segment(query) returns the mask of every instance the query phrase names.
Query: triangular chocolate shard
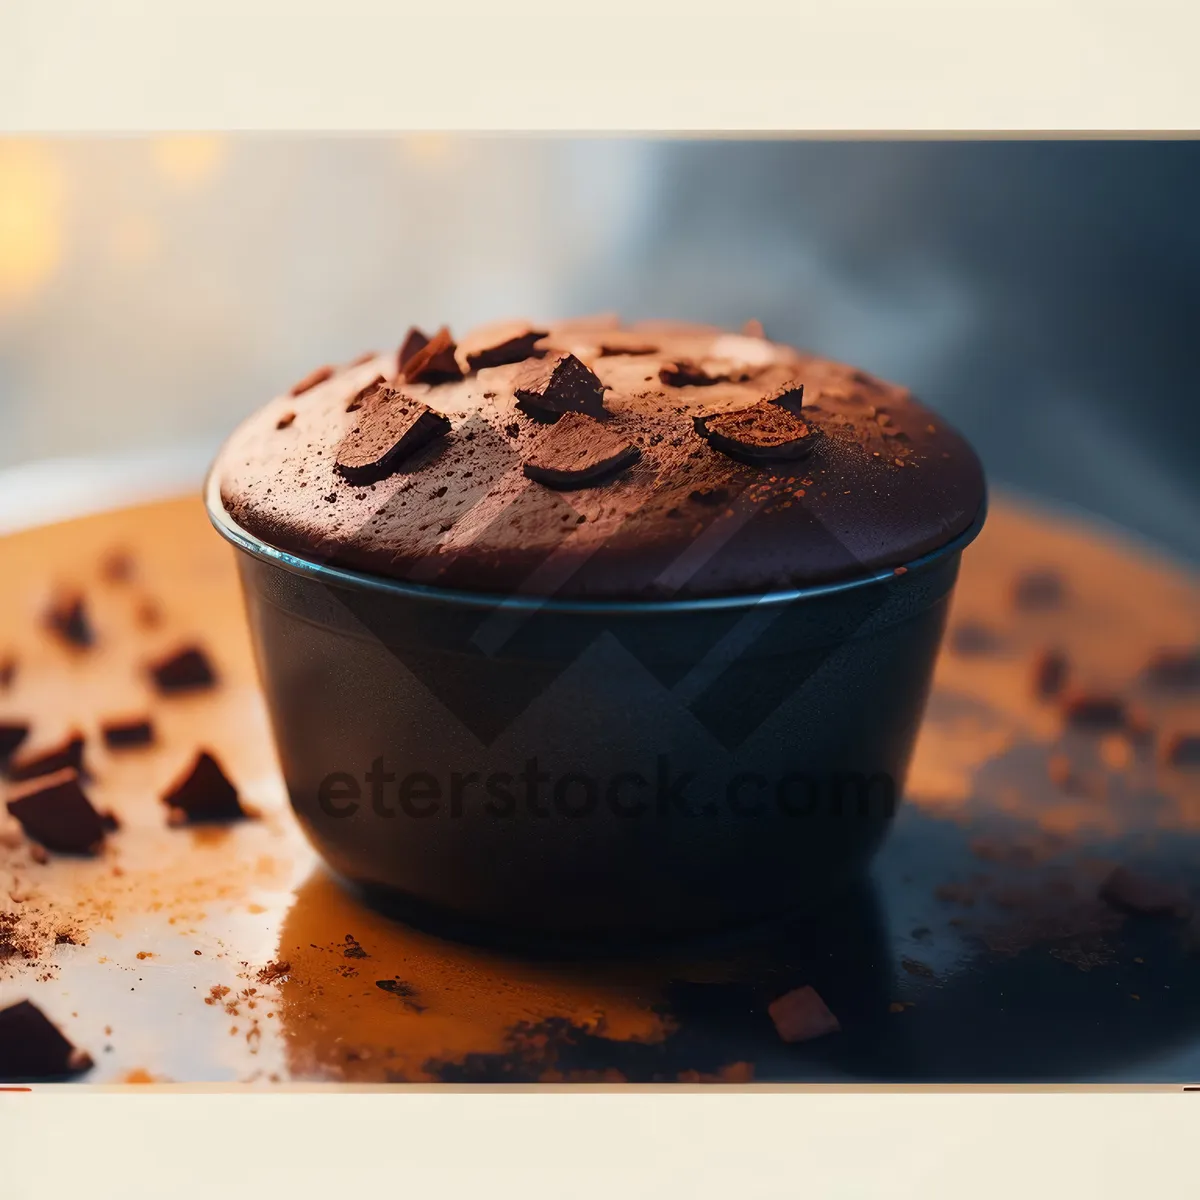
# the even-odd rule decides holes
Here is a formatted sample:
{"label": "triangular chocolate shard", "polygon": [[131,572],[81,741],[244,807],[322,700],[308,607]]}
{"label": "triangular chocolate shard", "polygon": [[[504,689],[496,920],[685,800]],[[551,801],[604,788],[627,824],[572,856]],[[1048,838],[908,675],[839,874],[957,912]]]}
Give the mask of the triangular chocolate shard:
{"label": "triangular chocolate shard", "polygon": [[446,417],[434,411],[423,403],[390,388],[381,387],[372,394],[362,410],[357,424],[343,437],[336,454],[334,468],[346,480],[356,485],[377,482],[395,473],[406,458],[449,431],[450,423]]}
{"label": "triangular chocolate shard", "polygon": [[78,774],[74,769],[66,769],[36,781],[7,802],[7,810],[20,824],[28,837],[47,849],[58,853],[82,855],[94,854],[103,843],[105,832],[105,819],[93,806],[81,787]]}
{"label": "triangular chocolate shard", "polygon": [[514,382],[516,405],[522,412],[539,419],[553,421],[566,412],[580,413],[595,418],[602,418],[605,414],[603,402],[604,387],[597,376],[573,354],[566,353],[528,365]]}
{"label": "triangular chocolate shard", "polygon": [[523,473],[530,479],[557,490],[569,490],[589,487],[608,479],[638,460],[640,452],[639,448],[591,417],[577,413],[566,413],[538,439],[531,456],[523,465]]}
{"label": "triangular chocolate shard", "polygon": [[[402,362],[399,373],[401,379],[409,383],[423,382],[431,385],[462,380],[463,375],[455,356],[456,347],[448,328],[443,326],[423,345]],[[406,340],[406,347],[414,333],[421,337],[420,331],[414,329]],[[405,347],[401,351],[402,358]]]}
{"label": "triangular chocolate shard", "polygon": [[173,809],[178,818],[188,823],[218,823],[245,819],[249,814],[243,809],[236,789],[211,754],[201,751],[189,772],[163,796],[163,802]]}
{"label": "triangular chocolate shard", "polygon": [[548,336],[548,331],[536,329],[530,326],[511,326],[507,328],[494,329],[490,336],[476,335],[470,339],[466,357],[469,370],[473,372],[483,369],[522,362],[530,358],[542,358],[546,351],[536,349],[536,343]]}
{"label": "triangular chocolate shard", "polygon": [[59,1079],[84,1072],[93,1066],[92,1059],[84,1052],[76,1049],[43,1012],[30,1002],[23,1000],[0,1010],[0,1081]]}

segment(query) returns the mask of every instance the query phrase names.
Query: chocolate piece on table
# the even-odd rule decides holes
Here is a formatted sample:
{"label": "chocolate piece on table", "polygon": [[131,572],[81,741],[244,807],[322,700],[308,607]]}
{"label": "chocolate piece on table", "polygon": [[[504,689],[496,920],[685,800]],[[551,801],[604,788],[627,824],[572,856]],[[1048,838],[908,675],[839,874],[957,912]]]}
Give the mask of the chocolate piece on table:
{"label": "chocolate piece on table", "polygon": [[1200,648],[1165,647],[1156,651],[1147,662],[1144,672],[1146,680],[1156,687],[1171,688],[1183,688],[1200,687]]}
{"label": "chocolate piece on table", "polygon": [[295,397],[301,395],[331,378],[334,373],[333,366],[325,365],[316,369],[293,386],[290,390],[290,394]]}
{"label": "chocolate piece on table", "polygon": [[807,456],[820,436],[816,428],[803,421],[786,406],[766,400],[747,408],[729,412],[721,412],[694,418],[694,428],[715,449],[737,460],[754,464],[797,460]]}
{"label": "chocolate piece on table", "polygon": [[106,836],[104,818],[93,806],[81,787],[78,773],[72,769],[66,769],[32,782],[7,801],[7,810],[21,825],[27,837],[49,850],[59,853],[82,855],[95,854]]}
{"label": "chocolate piece on table", "polygon": [[91,1068],[92,1060],[85,1052],[76,1049],[44,1013],[29,1001],[23,1000],[0,1010],[0,1081],[59,1079],[79,1074]]}
{"label": "chocolate piece on table", "polygon": [[167,792],[162,799],[173,811],[173,816],[186,823],[219,823],[245,819],[249,815],[240,803],[237,791],[213,756],[202,750],[191,768]]}
{"label": "chocolate piece on table", "polygon": [[1111,730],[1121,728],[1126,722],[1127,709],[1124,701],[1115,696],[1098,693],[1077,692],[1065,698],[1063,709],[1064,717],[1069,724],[1082,728]]}
{"label": "chocolate piece on table", "polygon": [[[404,381],[410,383],[423,382],[431,385],[462,380],[463,374],[454,354],[456,347],[447,327],[443,326],[426,343],[404,360],[398,373]],[[406,347],[414,332],[422,336],[414,329],[406,340]],[[402,346],[401,355],[405,352]]]}
{"label": "chocolate piece on table", "polygon": [[334,470],[351,483],[362,484],[377,482],[395,473],[405,459],[450,430],[450,421],[421,402],[390,388],[381,388],[362,410],[357,424],[342,438],[336,453]]}
{"label": "chocolate piece on table", "polygon": [[82,734],[74,731],[60,744],[48,750],[9,760],[5,772],[12,782],[23,782],[69,769],[75,771],[83,778],[88,777],[83,762],[85,740]]}
{"label": "chocolate piece on table", "polygon": [[1057,571],[1049,568],[1029,570],[1019,576],[1014,585],[1013,594],[1013,604],[1020,611],[1040,611],[1058,609],[1065,600],[1066,590],[1062,577]]}
{"label": "chocolate piece on table", "polygon": [[606,416],[603,401],[604,388],[597,376],[573,354],[567,353],[529,364],[513,382],[516,407],[526,414],[542,420],[554,421],[566,412],[576,412],[598,419]]}
{"label": "chocolate piece on table", "polygon": [[88,648],[94,641],[94,634],[88,619],[85,600],[82,593],[76,590],[62,591],[53,598],[45,615],[45,626],[74,647]]}
{"label": "chocolate piece on table", "polygon": [[149,669],[157,689],[163,694],[175,694],[212,687],[216,681],[216,675],[207,656],[199,646],[188,646],[151,664]]}
{"label": "chocolate piece on table", "polygon": [[0,722],[0,771],[3,770],[11,757],[25,740],[30,730],[30,726],[26,723],[18,722]]}
{"label": "chocolate piece on table", "polygon": [[1172,735],[1163,747],[1163,760],[1167,765],[1175,767],[1200,767],[1200,733],[1188,733],[1180,732]]}
{"label": "chocolate piece on table", "polygon": [[473,348],[467,352],[466,359],[469,370],[473,372],[497,366],[519,363],[533,357],[542,358],[546,352],[536,350],[536,343],[549,335],[548,331],[535,329],[529,326],[520,326],[507,331],[497,331],[496,339],[489,345]]}
{"label": "chocolate piece on table", "polygon": [[102,727],[102,734],[107,748],[115,750],[148,745],[154,741],[154,727],[149,716],[107,721]]}
{"label": "chocolate piece on table", "polygon": [[841,1030],[840,1023],[813,987],[805,986],[787,993],[773,1001],[768,1007],[768,1012],[781,1039],[788,1043],[806,1042]]}
{"label": "chocolate piece on table", "polygon": [[1051,698],[1060,694],[1065,686],[1069,673],[1069,661],[1061,651],[1048,649],[1042,652],[1035,661],[1033,671],[1033,690],[1036,695],[1043,698]]}
{"label": "chocolate piece on table", "polygon": [[1182,915],[1187,906],[1187,897],[1181,890],[1118,865],[1106,878],[1099,888],[1099,897],[1117,908],[1144,915]]}
{"label": "chocolate piece on table", "polygon": [[701,364],[693,360],[681,359],[674,362],[663,365],[658,373],[660,381],[672,387],[709,386],[726,381],[727,377],[719,372],[710,372]]}
{"label": "chocolate piece on table", "polygon": [[384,376],[380,374],[357,391],[351,398],[346,407],[347,412],[359,411],[386,383]]}
{"label": "chocolate piece on table", "polygon": [[529,478],[553,489],[564,490],[588,487],[607,479],[639,459],[639,448],[592,418],[579,413],[566,413],[540,436],[523,468],[523,472]]}

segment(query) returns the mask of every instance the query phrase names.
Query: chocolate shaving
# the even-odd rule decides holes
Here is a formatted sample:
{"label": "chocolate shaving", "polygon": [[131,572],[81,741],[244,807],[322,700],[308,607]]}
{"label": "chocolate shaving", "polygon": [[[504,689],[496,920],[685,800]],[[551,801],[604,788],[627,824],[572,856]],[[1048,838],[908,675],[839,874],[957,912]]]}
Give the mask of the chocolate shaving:
{"label": "chocolate shaving", "polygon": [[1183,915],[1187,906],[1186,897],[1179,889],[1118,866],[1104,880],[1099,890],[1099,897],[1114,907],[1142,915]]}
{"label": "chocolate shaving", "polygon": [[196,645],[182,649],[150,665],[150,673],[158,690],[169,695],[212,687],[216,681],[216,675],[204,651]]}
{"label": "chocolate shaving", "polygon": [[831,1012],[815,989],[810,986],[805,986],[787,993],[773,1001],[768,1007],[768,1013],[781,1039],[788,1043],[806,1042],[841,1030],[841,1026],[836,1016]]}
{"label": "chocolate shaving", "polygon": [[114,750],[147,745],[154,741],[154,728],[150,717],[111,720],[102,726],[102,735],[107,747]]}
{"label": "chocolate shaving", "polygon": [[534,446],[531,457],[523,464],[525,476],[555,490],[568,490],[588,487],[607,479],[638,460],[641,452],[637,447],[589,416],[574,412],[566,413],[543,433]]}
{"label": "chocolate shaving", "polygon": [[201,751],[192,767],[161,799],[173,810],[172,816],[179,821],[189,823],[225,823],[247,818],[250,814],[242,807],[237,791],[213,756],[205,751]]}
{"label": "chocolate shaving", "polygon": [[293,397],[299,396],[331,378],[334,373],[334,367],[326,365],[316,369],[297,383],[291,388],[290,393]]}
{"label": "chocolate shaving", "polygon": [[418,329],[411,330],[401,350],[400,378],[409,383],[423,382],[431,385],[462,380],[463,375],[455,357],[456,347],[447,327],[443,326],[433,336],[406,358],[404,356],[405,349],[418,338],[425,337]]}
{"label": "chocolate shaving", "polygon": [[293,424],[296,415],[294,411],[287,411],[276,421],[276,430],[283,430],[288,428]]}
{"label": "chocolate shaving", "polygon": [[81,787],[78,774],[75,770],[67,769],[38,780],[7,802],[7,810],[20,824],[28,837],[50,851],[66,854],[85,855],[95,854],[103,843],[106,825],[102,816],[93,806]]}
{"label": "chocolate shaving", "polygon": [[5,772],[11,781],[22,782],[59,772],[68,769],[76,771],[83,778],[88,777],[83,762],[85,740],[82,734],[74,732],[56,747],[35,755],[31,755],[9,760]]}
{"label": "chocolate shaving", "polygon": [[489,346],[467,353],[467,363],[470,371],[475,372],[482,369],[522,362],[532,357],[543,358],[546,351],[535,349],[536,343],[549,335],[547,331],[525,327],[519,331]]}
{"label": "chocolate shaving", "polygon": [[526,414],[542,420],[555,421],[566,412],[582,413],[597,419],[605,417],[603,401],[604,388],[597,376],[573,354],[567,353],[528,365],[513,382],[516,407]]}
{"label": "chocolate shaving", "polygon": [[364,406],[385,383],[384,375],[380,374],[356,392],[347,404],[346,411],[351,412],[357,411]]}
{"label": "chocolate shaving", "polygon": [[364,408],[357,424],[343,438],[338,447],[334,468],[344,478],[354,484],[374,483],[392,475],[406,458],[449,431],[450,423],[446,417],[434,411],[425,404],[385,386],[379,389]]}
{"label": "chocolate shaving", "polygon": [[0,723],[0,771],[5,768],[10,758],[25,740],[30,730],[29,724],[23,723]]}
{"label": "chocolate shaving", "polygon": [[37,1007],[28,1001],[21,1001],[0,1011],[0,1080],[11,1081],[67,1078],[92,1068],[92,1060],[85,1052],[78,1050]]}
{"label": "chocolate shaving", "polygon": [[693,421],[695,430],[715,449],[734,459],[753,464],[784,460],[792,461],[807,457],[818,439],[820,431],[802,420],[782,404],[766,400],[744,409],[695,417]]}
{"label": "chocolate shaving", "polygon": [[94,643],[94,634],[87,616],[86,606],[83,594],[75,590],[59,593],[51,602],[45,616],[45,624],[49,629],[71,645],[80,648],[87,648]]}

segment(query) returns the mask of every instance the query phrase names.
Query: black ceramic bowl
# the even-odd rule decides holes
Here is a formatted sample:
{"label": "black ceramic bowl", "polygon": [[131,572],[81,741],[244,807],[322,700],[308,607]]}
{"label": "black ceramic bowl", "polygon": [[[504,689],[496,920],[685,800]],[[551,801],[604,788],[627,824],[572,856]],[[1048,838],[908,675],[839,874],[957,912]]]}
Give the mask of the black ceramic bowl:
{"label": "black ceramic bowl", "polygon": [[232,522],[210,477],[206,505],[215,528],[235,546],[258,664],[291,803],[308,837],[337,874],[404,907],[501,929],[610,939],[676,934],[748,922],[826,898],[861,872],[883,838],[901,795],[963,549],[984,523],[983,506],[969,530],[905,568],[790,592],[656,603],[580,602],[455,592],[330,567],[275,549]]}

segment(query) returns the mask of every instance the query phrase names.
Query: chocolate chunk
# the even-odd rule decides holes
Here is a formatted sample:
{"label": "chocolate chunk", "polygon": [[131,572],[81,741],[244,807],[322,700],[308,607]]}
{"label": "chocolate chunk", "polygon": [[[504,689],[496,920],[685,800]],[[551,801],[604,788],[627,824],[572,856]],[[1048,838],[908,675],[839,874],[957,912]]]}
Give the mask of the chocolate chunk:
{"label": "chocolate chunk", "polygon": [[522,327],[511,332],[509,336],[500,338],[490,345],[469,351],[466,358],[469,370],[473,372],[486,368],[522,362],[532,357],[542,358],[546,352],[535,350],[536,342],[548,336],[548,331]]}
{"label": "chocolate chunk", "polygon": [[384,991],[401,999],[406,1007],[416,1012],[423,1012],[426,1007],[414,1001],[417,992],[413,985],[399,979],[375,980],[375,986]]}
{"label": "chocolate chunk", "polygon": [[0,771],[5,768],[9,760],[27,737],[30,729],[29,725],[25,723],[0,723]]}
{"label": "chocolate chunk", "polygon": [[429,338],[418,328],[412,325],[407,332],[397,355],[397,372],[402,371],[406,363],[410,361],[415,355],[429,344]]}
{"label": "chocolate chunk", "polygon": [[82,593],[73,590],[61,592],[53,598],[45,616],[45,625],[53,632],[73,646],[81,648],[89,647],[94,642],[94,634],[87,616],[86,605]]}
{"label": "chocolate chunk", "polygon": [[17,661],[14,655],[0,657],[0,690],[6,690],[11,687],[17,672]]}
{"label": "chocolate chunk", "polygon": [[344,939],[343,956],[347,958],[366,958],[370,956],[352,934],[347,934]]}
{"label": "chocolate chunk", "polygon": [[1171,688],[1185,688],[1200,687],[1200,648],[1164,648],[1155,652],[1147,663],[1144,672],[1147,681],[1156,687]]}
{"label": "chocolate chunk", "polygon": [[1119,729],[1124,725],[1126,718],[1126,705],[1120,698],[1108,695],[1079,692],[1067,697],[1063,706],[1064,719],[1071,725],[1091,729]]}
{"label": "chocolate chunk", "polygon": [[94,808],[80,785],[78,773],[71,768],[37,780],[7,802],[7,810],[21,825],[28,837],[48,850],[59,853],[83,855],[95,854],[104,841],[105,827],[101,814]]}
{"label": "chocolate chunk", "polygon": [[79,1074],[91,1068],[92,1060],[85,1052],[78,1050],[37,1007],[28,1001],[22,1001],[0,1010],[0,1081],[59,1079]]}
{"label": "chocolate chunk", "polygon": [[1187,899],[1181,890],[1119,866],[1112,871],[1103,882],[1099,890],[1099,897],[1114,907],[1142,915],[1182,915],[1187,909]]}
{"label": "chocolate chunk", "polygon": [[783,408],[796,417],[800,417],[804,393],[804,384],[797,381],[788,381],[764,397],[766,402]]}
{"label": "chocolate chunk", "polygon": [[207,751],[201,751],[191,769],[163,795],[163,802],[171,808],[175,819],[189,823],[214,823],[235,821],[250,816],[241,805],[236,788],[227,778],[216,760]]}
{"label": "chocolate chunk", "polygon": [[282,430],[287,429],[293,424],[296,415],[294,411],[287,411],[276,421],[276,430]]}
{"label": "chocolate chunk", "polygon": [[376,483],[396,472],[403,461],[437,438],[445,435],[451,429],[449,420],[423,403],[386,386],[378,390],[363,409],[357,425],[341,440],[335,459],[335,470],[352,484]]}
{"label": "chocolate chunk", "polygon": [[380,389],[386,382],[384,376],[380,374],[367,384],[356,392],[347,404],[346,408],[347,412],[359,411]]}
{"label": "chocolate chunk", "polygon": [[784,1042],[797,1043],[812,1040],[841,1030],[840,1023],[813,987],[805,986],[787,993],[773,1001],[768,1007],[768,1013],[779,1035]]}
{"label": "chocolate chunk", "polygon": [[216,675],[204,651],[196,645],[182,649],[150,665],[149,670],[158,690],[165,694],[173,694],[212,687],[216,681]]}
{"label": "chocolate chunk", "polygon": [[589,487],[614,475],[639,459],[640,449],[592,418],[578,413],[568,412],[540,436],[522,470],[527,477],[550,488],[565,490]]}
{"label": "chocolate chunk", "polygon": [[715,449],[734,459],[753,464],[784,460],[792,461],[807,457],[819,437],[818,430],[799,418],[788,408],[778,403],[762,401],[745,409],[728,412],[721,412],[694,418],[694,428]]}
{"label": "chocolate chunk", "polygon": [[1200,767],[1200,733],[1176,733],[1171,736],[1163,747],[1163,758],[1167,765],[1175,767]]}
{"label": "chocolate chunk", "polygon": [[718,372],[711,372],[694,360],[682,359],[664,365],[660,368],[659,375],[660,381],[672,387],[699,386],[709,386],[728,380],[728,376]]}
{"label": "chocolate chunk", "polygon": [[583,413],[594,418],[602,418],[605,414],[603,399],[604,388],[597,376],[573,354],[567,353],[528,365],[513,382],[517,408],[529,415],[542,420],[554,421],[567,412]]}
{"label": "chocolate chunk", "polygon": [[328,380],[335,373],[332,366],[326,365],[316,369],[299,381],[291,388],[290,393],[293,397],[301,395],[319,384]]}
{"label": "chocolate chunk", "polygon": [[1066,590],[1061,575],[1053,569],[1040,569],[1024,572],[1016,581],[1013,592],[1013,601],[1016,608],[1023,611],[1040,611],[1060,608],[1065,598]]}
{"label": "chocolate chunk", "polygon": [[[456,347],[447,327],[443,326],[415,352],[403,360],[399,373],[402,379],[409,383],[423,382],[432,385],[461,380],[463,375],[455,356]],[[401,357],[414,336],[425,337],[415,328],[410,333],[401,352]]]}
{"label": "chocolate chunk", "polygon": [[132,747],[142,746],[152,743],[154,739],[154,730],[152,721],[147,717],[109,721],[102,726],[102,734],[106,745],[111,749],[117,750]]}
{"label": "chocolate chunk", "polygon": [[1049,649],[1043,651],[1035,661],[1033,671],[1033,689],[1036,695],[1043,698],[1051,698],[1060,694],[1065,686],[1069,672],[1069,664],[1065,655],[1060,651]]}
{"label": "chocolate chunk", "polygon": [[641,356],[653,354],[658,351],[658,346],[639,338],[635,335],[614,331],[605,335],[598,348],[600,357],[625,356]]}
{"label": "chocolate chunk", "polygon": [[14,782],[22,782],[59,772],[66,769],[74,770],[82,777],[88,777],[83,762],[85,741],[83,736],[76,731],[54,748],[35,755],[28,755],[10,760],[6,768],[7,777]]}

